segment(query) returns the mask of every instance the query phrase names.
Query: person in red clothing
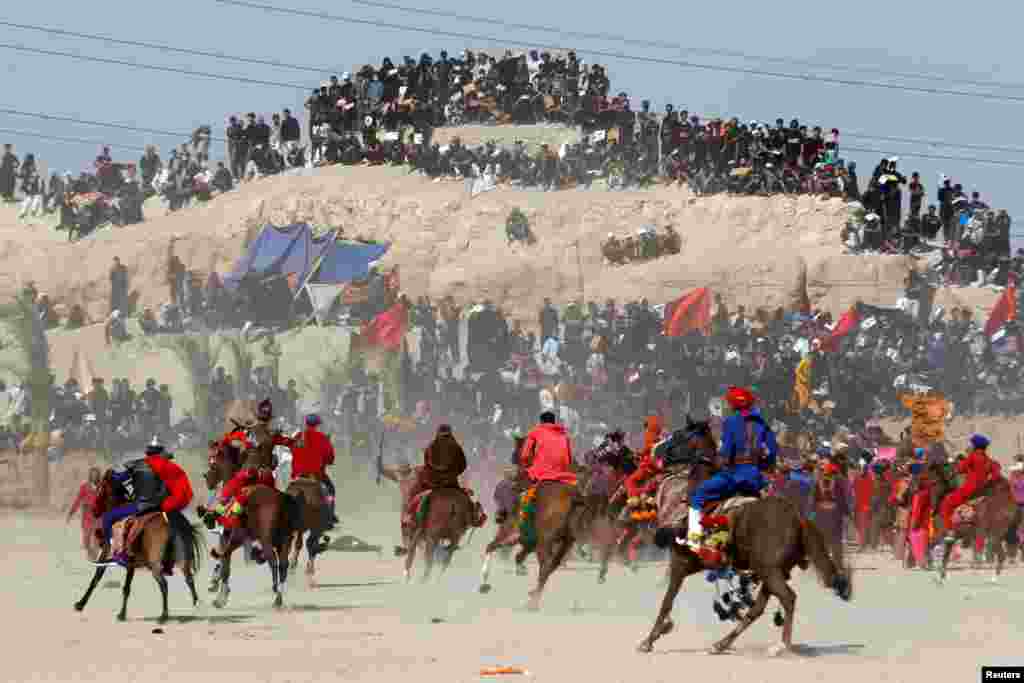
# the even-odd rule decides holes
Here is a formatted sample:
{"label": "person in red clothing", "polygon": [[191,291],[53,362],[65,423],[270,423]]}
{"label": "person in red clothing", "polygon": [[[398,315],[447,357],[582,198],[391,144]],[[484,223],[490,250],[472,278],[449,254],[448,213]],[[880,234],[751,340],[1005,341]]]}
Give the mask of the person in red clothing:
{"label": "person in red clothing", "polygon": [[97,521],[94,510],[101,478],[100,469],[93,467],[89,469],[88,480],[82,483],[76,497],[69,508],[67,514],[67,523],[70,523],[72,518],[77,511],[81,509],[81,536],[82,546],[89,557],[94,557],[96,543],[95,532]]}
{"label": "person in red clothing", "polygon": [[908,533],[915,566],[920,569],[928,568],[930,564],[929,553],[932,510],[932,499],[933,489],[930,475],[926,470],[922,470],[918,475],[917,489],[912,498]]}
{"label": "person in red clothing", "polygon": [[325,498],[329,507],[330,528],[338,522],[335,513],[335,488],[327,473],[326,468],[335,462],[335,452],[329,437],[318,429],[323,422],[317,414],[310,414],[305,419],[306,429],[292,447],[291,480],[302,476],[311,477],[320,481],[325,491]]}
{"label": "person in red clothing", "polygon": [[854,480],[855,523],[859,546],[862,551],[873,543],[869,536],[871,516],[872,498],[875,493],[875,477],[869,466],[865,464]]}
{"label": "person in red clothing", "polygon": [[973,449],[957,466],[957,471],[965,477],[961,486],[945,498],[940,505],[940,512],[947,535],[945,541],[950,544],[956,541],[953,532],[953,515],[957,508],[966,503],[990,481],[1000,476],[1001,470],[987,453],[987,448],[990,443],[988,438],[979,434],[975,434],[970,437],[970,443]]}
{"label": "person in red clothing", "polygon": [[564,427],[556,423],[556,416],[551,412],[543,412],[540,417],[540,422],[528,435],[520,453],[520,466],[526,470],[529,479],[534,485],[547,481],[558,482],[575,486],[578,480],[572,469],[572,456],[571,441]]}

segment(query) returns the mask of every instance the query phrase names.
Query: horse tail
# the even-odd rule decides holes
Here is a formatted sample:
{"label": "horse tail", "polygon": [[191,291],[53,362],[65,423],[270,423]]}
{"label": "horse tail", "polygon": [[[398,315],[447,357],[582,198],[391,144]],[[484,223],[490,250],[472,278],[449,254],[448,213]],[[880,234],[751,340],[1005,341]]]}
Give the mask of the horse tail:
{"label": "horse tail", "polygon": [[180,540],[184,555],[183,560],[188,563],[194,573],[200,570],[205,548],[205,538],[198,525],[190,523],[186,517],[179,511],[174,511],[167,514],[167,520],[172,533],[172,538],[176,537]]}
{"label": "horse tail", "polygon": [[849,567],[843,568],[836,565],[828,550],[824,535],[812,520],[801,519],[801,540],[804,552],[813,565],[820,579],[825,587],[834,591],[843,601],[851,601],[853,593],[852,572]]}

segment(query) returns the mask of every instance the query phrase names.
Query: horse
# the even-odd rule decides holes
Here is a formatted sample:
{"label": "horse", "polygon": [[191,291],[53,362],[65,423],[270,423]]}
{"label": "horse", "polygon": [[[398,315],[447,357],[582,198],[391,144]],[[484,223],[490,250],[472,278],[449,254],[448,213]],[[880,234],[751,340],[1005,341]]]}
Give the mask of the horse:
{"label": "horse", "polygon": [[419,504],[423,517],[412,531],[406,542],[407,553],[405,561],[404,576],[407,582],[411,581],[413,565],[417,547],[423,545],[425,569],[422,582],[430,580],[438,548],[442,548],[444,553],[441,563],[441,573],[445,571],[450,564],[453,556],[466,532],[473,524],[476,514],[473,502],[468,494],[460,488],[436,488],[424,493]]}
{"label": "horse", "polygon": [[[974,511],[973,519],[964,519],[960,525],[945,532],[953,534],[955,540],[974,547],[979,538],[987,541],[995,556],[993,583],[997,582],[1006,558],[1005,542],[1010,528],[1020,523],[1021,515],[1008,480],[1002,475],[984,486],[974,498],[967,503]],[[948,477],[945,468],[937,462],[928,467],[932,478],[936,484],[933,495],[937,504],[957,487]],[[946,580],[948,564],[955,542],[946,542],[938,575],[940,584]],[[936,503],[934,510],[940,509]]]}
{"label": "horse", "polygon": [[[273,607],[278,608],[283,607],[283,593],[286,585],[289,563],[288,552],[293,536],[297,534],[301,536],[304,513],[302,500],[262,484],[256,484],[249,487],[243,527],[223,534],[216,556],[220,561],[219,593],[213,604],[217,609],[227,606],[230,590],[229,585],[232,553],[243,544],[247,537],[258,541],[270,567],[274,596]],[[203,478],[211,490],[231,480],[240,468],[238,460],[232,458],[222,449],[218,449],[210,458],[209,467]]]}
{"label": "horse", "polygon": [[[148,568],[159,586],[162,599],[162,610],[158,621],[163,624],[169,619],[168,602],[168,586],[164,571],[168,564],[174,563],[181,568],[195,608],[200,604],[194,581],[194,572],[199,569],[203,540],[197,528],[188,522],[180,512],[151,516],[131,547],[134,551],[128,564],[122,591],[122,605],[116,619],[125,622],[127,605],[135,570],[139,568]],[[93,512],[98,518],[110,510],[128,502],[124,487],[113,482],[112,471],[108,470],[102,479]],[[84,595],[74,606],[76,611],[83,611],[93,592],[106,572],[106,566],[98,566]]]}
{"label": "horse", "polygon": [[[730,536],[727,552],[732,559],[731,568],[745,574],[749,585],[760,583],[761,587],[749,610],[731,632],[712,646],[712,653],[726,652],[741,634],[763,614],[770,597],[774,596],[784,605],[783,641],[778,652],[791,649],[796,595],[788,583],[793,566],[806,570],[813,564],[823,582],[845,601],[852,599],[852,571],[847,567],[841,568],[829,554],[823,534],[812,522],[803,518],[796,506],[784,498],[768,497],[736,506],[728,513]],[[686,577],[706,569],[701,560],[680,538],[685,536],[690,496],[694,488],[714,472],[713,458],[717,449],[709,422],[692,422],[688,415],[687,427],[655,447],[655,455],[664,459],[668,473],[658,490],[659,516],[655,544],[670,549],[668,586],[651,632],[637,647],[639,652],[651,653],[655,640],[673,631],[674,625],[670,617],[674,602]]]}

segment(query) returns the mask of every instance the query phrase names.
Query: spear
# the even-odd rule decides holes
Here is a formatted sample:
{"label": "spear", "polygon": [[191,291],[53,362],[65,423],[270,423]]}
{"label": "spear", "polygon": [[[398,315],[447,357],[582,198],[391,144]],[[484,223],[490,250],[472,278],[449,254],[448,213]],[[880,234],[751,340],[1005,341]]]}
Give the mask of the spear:
{"label": "spear", "polygon": [[379,445],[379,450],[376,463],[377,464],[376,483],[379,487],[382,483],[384,437],[385,432],[383,429],[380,434]]}

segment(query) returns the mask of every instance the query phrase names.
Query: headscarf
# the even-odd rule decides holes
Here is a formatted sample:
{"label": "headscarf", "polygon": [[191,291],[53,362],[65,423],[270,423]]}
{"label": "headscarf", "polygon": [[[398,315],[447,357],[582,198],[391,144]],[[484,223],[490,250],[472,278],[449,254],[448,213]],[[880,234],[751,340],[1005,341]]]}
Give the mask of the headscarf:
{"label": "headscarf", "polygon": [[990,444],[990,440],[986,436],[979,434],[973,434],[970,438],[970,442],[973,448],[980,450],[986,449]]}
{"label": "headscarf", "polygon": [[739,387],[732,386],[728,389],[724,398],[727,403],[737,411],[748,410],[753,406],[757,399],[749,390]]}

